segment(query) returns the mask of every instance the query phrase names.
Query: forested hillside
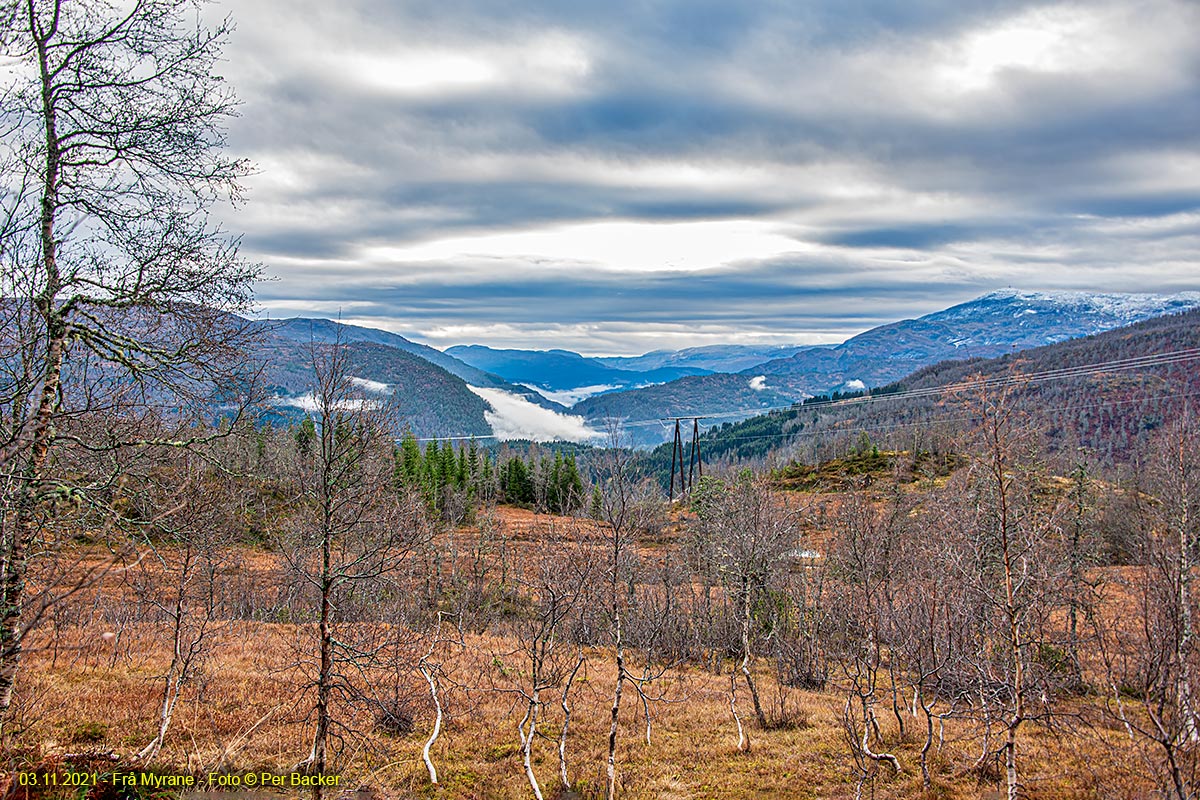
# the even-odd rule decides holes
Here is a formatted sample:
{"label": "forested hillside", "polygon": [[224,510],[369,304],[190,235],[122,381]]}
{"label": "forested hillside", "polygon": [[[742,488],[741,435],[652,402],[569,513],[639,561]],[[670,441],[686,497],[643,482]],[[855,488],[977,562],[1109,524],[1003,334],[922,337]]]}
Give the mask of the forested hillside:
{"label": "forested hillside", "polygon": [[500,389],[523,397],[546,408],[562,411],[563,407],[546,399],[527,387],[508,382],[499,376],[478,368],[434,348],[414,342],[391,332],[347,324],[326,319],[300,317],[280,320],[255,321],[251,324],[273,335],[303,345],[313,342],[328,344],[360,342],[388,346],[416,356],[443,369],[473,386]]}
{"label": "forested hillside", "polygon": [[[342,345],[347,355],[348,374],[365,381],[366,396],[395,404],[397,423],[424,436],[451,435],[489,436],[493,432],[484,415],[490,408],[484,400],[469,390],[464,381],[417,355],[386,345],[362,341]],[[314,380],[312,346],[276,337],[270,337],[258,345],[257,356],[264,365],[263,381],[271,403],[269,409],[287,420],[298,421],[313,410],[313,400],[309,393]],[[317,345],[318,353],[332,345]]]}
{"label": "forested hillside", "polygon": [[[603,398],[605,414],[631,420],[674,414],[733,416],[732,412],[752,413],[755,407],[784,405],[816,395],[884,386],[918,370],[945,360],[997,356],[1100,332],[1138,321],[1195,307],[1200,301],[1198,293],[1124,296],[1067,292],[1032,292],[1000,291],[915,319],[899,321],[873,328],[832,347],[804,349],[788,357],[759,364],[741,371],[747,380],[754,379],[772,395],[768,403],[757,403],[742,385],[719,374],[678,381],[666,385],[611,394]],[[590,418],[597,415],[598,403],[590,400],[577,404],[573,410]]]}
{"label": "forested hillside", "polygon": [[639,423],[628,428],[636,444],[660,442],[665,436],[656,421],[665,417],[695,415],[738,409],[749,416],[755,409],[790,404],[796,395],[768,384],[762,384],[744,375],[712,374],[684,378],[665,384],[624,392],[601,395],[583,400],[572,407],[571,412],[592,419],[614,418]]}
{"label": "forested hillside", "polygon": [[[809,458],[833,455],[856,443],[862,434],[898,447],[917,446],[961,428],[973,380],[1009,389],[1034,428],[1044,437],[1047,453],[1069,455],[1077,448],[1084,448],[1103,463],[1124,462],[1160,427],[1178,416],[1200,396],[1200,309],[1159,317],[1107,332],[989,359],[940,362],[875,391],[818,397],[788,409],[713,428],[701,436],[701,451],[711,460],[786,459],[797,453]],[[670,464],[670,447],[662,446],[651,456],[652,470],[661,476]]]}

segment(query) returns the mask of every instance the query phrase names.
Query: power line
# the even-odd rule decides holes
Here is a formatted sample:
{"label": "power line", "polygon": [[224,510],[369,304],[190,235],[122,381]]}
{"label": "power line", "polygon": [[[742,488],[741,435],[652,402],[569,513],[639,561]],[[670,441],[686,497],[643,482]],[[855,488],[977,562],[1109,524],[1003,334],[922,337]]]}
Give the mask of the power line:
{"label": "power line", "polygon": [[[873,432],[926,426],[931,423],[927,420],[909,422],[893,423],[881,423],[832,429],[795,431],[753,435],[753,436],[723,436],[721,441],[745,441],[765,439],[794,439],[832,435],[862,431],[869,431]],[[1050,412],[1104,408],[1164,399],[1169,401],[1200,397],[1200,391],[1186,393],[1165,393],[1121,400],[1115,400],[1079,405],[1067,405],[1041,409],[1042,412]],[[960,422],[978,419],[978,415],[961,415],[952,417],[940,417],[937,422]]]}
{"label": "power line", "polygon": [[[743,416],[750,412],[761,414],[784,410],[804,410],[882,402],[888,400],[916,398],[949,394],[980,388],[996,388],[1065,379],[1095,373],[1110,373],[1183,363],[1200,358],[1200,347],[1151,355],[1109,360],[1037,372],[963,381],[954,384],[893,392],[885,394],[869,394],[859,397],[805,403],[801,402],[786,405],[705,414],[706,419]],[[624,423],[625,427],[639,427],[659,422],[657,420],[639,420]]]}
{"label": "power line", "polygon": [[[898,391],[885,394],[868,394],[858,397],[806,403],[800,402],[784,405],[706,413],[702,419],[712,419],[766,414],[774,411],[819,409],[834,406],[859,405],[884,401],[954,394],[972,389],[999,388],[1069,379],[1095,373],[1106,374],[1186,363],[1200,358],[1200,348],[1187,348],[1181,350],[1095,362],[1034,372],[963,381],[948,385]],[[419,438],[418,442],[439,441],[464,441],[472,439],[497,439],[496,434],[473,436],[469,435]],[[662,418],[621,422],[624,428],[642,427],[664,423]]]}
{"label": "power line", "polygon": [[[668,492],[668,499],[673,501],[674,495],[676,468],[677,462],[680,482],[680,493],[681,497],[687,494],[693,486],[698,466],[701,480],[703,476],[703,464],[700,452],[700,441],[699,422],[703,417],[679,417],[674,419],[674,441],[672,447],[672,457],[671,474]],[[681,422],[690,419],[693,425],[688,470],[685,476],[683,465],[684,450],[681,432]]]}

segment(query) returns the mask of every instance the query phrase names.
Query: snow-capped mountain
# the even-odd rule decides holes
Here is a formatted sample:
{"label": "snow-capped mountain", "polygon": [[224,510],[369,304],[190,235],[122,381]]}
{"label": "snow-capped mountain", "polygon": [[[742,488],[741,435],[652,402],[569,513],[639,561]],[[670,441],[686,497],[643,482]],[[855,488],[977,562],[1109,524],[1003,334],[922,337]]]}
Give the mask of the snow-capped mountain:
{"label": "snow-capped mountain", "polygon": [[990,358],[1021,350],[1090,335],[1155,317],[1200,307],[1200,291],[1166,295],[1065,292],[1029,292],[1001,290],[920,318],[900,321],[873,328],[834,347],[808,349],[740,371],[742,379],[762,377],[761,385],[771,390],[770,399],[759,393],[746,400],[740,383],[720,374],[700,376],[644,389],[615,393],[581,402],[571,409],[587,417],[612,416],[639,419],[652,415],[716,415],[744,409],[748,415],[768,399],[772,406],[835,390],[851,390],[885,385],[924,367],[949,359]]}
{"label": "snow-capped mountain", "polygon": [[[986,358],[1090,335],[1166,314],[1200,308],[1200,291],[1166,295],[1002,290],[918,318],[881,325],[835,346],[809,347],[740,370],[691,375],[654,386],[599,394],[572,405],[571,412],[593,422],[607,417],[652,421],[666,415],[748,416],[816,394],[881,386],[904,377],[917,370],[948,359]],[[385,385],[406,401],[404,416],[421,435],[487,435],[493,431],[487,415],[500,413],[486,392],[493,391],[544,407],[540,410],[560,415],[567,410],[517,382],[529,380],[526,375],[496,376],[493,363],[468,365],[452,355],[503,356],[508,360],[537,357],[535,366],[553,372],[553,378],[568,383],[627,375],[613,365],[562,351],[533,354],[459,347],[445,354],[385,332],[321,320],[294,319],[261,324],[267,334],[261,346],[268,368],[265,376],[280,397],[300,402],[310,378],[305,346],[309,341],[341,341],[350,345],[354,375],[366,384]],[[652,354],[618,363],[660,370],[654,374],[628,372],[642,385],[700,369],[678,365],[697,356],[755,360],[772,350],[731,346]],[[650,444],[659,432],[658,425],[635,428],[641,443]],[[596,373],[576,374],[583,366]]]}
{"label": "snow-capped mountain", "polygon": [[949,358],[994,357],[1005,353],[1086,336],[1166,314],[1186,311],[1200,306],[1200,292],[1188,292],[1171,295],[1090,293],[1082,292],[1030,292],[1003,289],[913,320],[905,320],[871,329],[827,351],[806,351],[753,368],[765,374],[809,376],[818,392],[834,388],[848,380],[857,379],[869,386],[879,386],[919,368]]}
{"label": "snow-capped mountain", "polygon": [[1186,311],[1200,306],[1200,292],[1184,292],[1172,295],[1096,293],[1073,291],[1023,291],[1007,289],[992,292],[974,300],[921,317],[921,321],[944,323],[957,329],[962,338],[955,343],[957,347],[994,344],[1032,346],[1031,338],[1037,339],[1036,344],[1048,344],[1092,334],[1159,316]]}

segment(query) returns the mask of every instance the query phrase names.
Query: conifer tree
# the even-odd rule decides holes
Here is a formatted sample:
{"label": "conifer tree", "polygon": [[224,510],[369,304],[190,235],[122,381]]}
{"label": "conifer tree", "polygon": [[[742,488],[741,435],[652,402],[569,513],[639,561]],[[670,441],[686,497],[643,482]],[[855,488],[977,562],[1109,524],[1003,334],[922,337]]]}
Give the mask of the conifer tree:
{"label": "conifer tree", "polygon": [[484,451],[482,460],[481,475],[480,483],[483,488],[485,501],[493,498],[495,494],[494,483],[494,474],[490,452]]}
{"label": "conifer tree", "polygon": [[455,456],[453,446],[449,441],[445,441],[442,445],[438,458],[438,489],[441,491],[453,485],[455,474],[457,470]]}
{"label": "conifer tree", "polygon": [[314,424],[311,418],[306,417],[294,431],[294,436],[297,446],[298,451],[302,457],[307,457],[311,454],[316,437],[316,432]]}
{"label": "conifer tree", "polygon": [[565,458],[561,478],[559,494],[562,499],[563,513],[573,513],[582,507],[584,496],[584,487],[574,454],[570,454]]}
{"label": "conifer tree", "polygon": [[460,446],[458,450],[455,481],[456,488],[463,490],[468,487],[469,479],[470,475],[466,448]]}
{"label": "conifer tree", "polygon": [[400,447],[400,461],[399,466],[401,473],[403,486],[416,487],[420,484],[422,465],[422,457],[420,447],[415,436],[410,429],[405,431]]}
{"label": "conifer tree", "polygon": [[436,442],[430,441],[426,446],[422,472],[422,490],[429,508],[436,513],[439,506],[440,488],[440,453]]}

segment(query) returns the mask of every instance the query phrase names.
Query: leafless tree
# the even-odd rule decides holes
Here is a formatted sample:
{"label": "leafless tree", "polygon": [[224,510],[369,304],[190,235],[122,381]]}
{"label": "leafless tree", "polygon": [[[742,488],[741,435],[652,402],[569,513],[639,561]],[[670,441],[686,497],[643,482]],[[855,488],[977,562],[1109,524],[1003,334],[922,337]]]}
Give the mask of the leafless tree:
{"label": "leafless tree", "polygon": [[582,646],[577,646],[573,664],[562,683],[560,701],[563,717],[559,733],[558,747],[559,773],[560,781],[564,790],[569,792],[571,785],[568,767],[567,746],[572,710],[570,703],[571,692],[580,670],[587,663]]}
{"label": "leafless tree", "polygon": [[786,603],[775,616],[771,641],[776,667],[776,677],[781,686],[820,689],[826,685],[832,668],[829,637],[832,619],[830,602],[829,558],[810,548],[793,554],[781,584],[781,599]]}
{"label": "leafless tree", "polygon": [[836,647],[848,697],[843,710],[843,725],[859,779],[859,790],[880,764],[887,763],[897,775],[902,770],[897,756],[874,748],[884,743],[876,709],[885,688],[890,690],[892,712],[903,738],[906,725],[899,710],[896,655],[898,642],[897,610],[903,550],[908,518],[907,501],[896,491],[886,500],[861,487],[841,494],[834,518],[835,527],[829,555],[830,568],[838,577],[835,593]]}
{"label": "leafless tree", "polygon": [[1194,585],[1200,539],[1200,520],[1195,511],[1195,498],[1200,495],[1200,440],[1186,415],[1160,438],[1148,459],[1135,508],[1141,541],[1139,567],[1131,573],[1126,585],[1137,606],[1131,619],[1122,614],[1098,627],[1110,690],[1109,709],[1126,730],[1163,795],[1178,800],[1195,797],[1200,787],[1200,739],[1195,702],[1200,661],[1196,640],[1199,611]]}
{"label": "leafless tree", "polygon": [[899,672],[912,692],[911,715],[924,723],[919,760],[923,786],[927,790],[932,788],[930,757],[934,748],[936,718],[939,752],[944,735],[944,723],[959,701],[964,687],[955,685],[953,680],[943,680],[944,672],[952,675],[959,652],[957,632],[966,627],[963,622],[972,616],[956,600],[957,588],[945,578],[942,537],[953,534],[931,523],[930,515],[926,515],[918,534],[907,537],[898,556],[895,594],[890,616],[892,638],[889,655],[893,675]]}
{"label": "leafless tree", "polygon": [[[899,607],[897,595],[906,556],[905,549],[911,538],[911,503],[896,485],[886,498],[878,498],[864,490],[843,493],[836,519],[835,539],[830,557],[834,569],[844,576],[842,587],[846,596],[843,608],[848,617],[844,622],[866,635],[861,650],[848,654],[856,670],[872,673],[865,683],[874,688],[878,683],[880,670],[887,671],[892,711],[902,738],[905,734],[904,716],[900,713],[899,690],[897,682],[895,648],[898,643],[897,622]],[[864,686],[864,680],[855,680],[853,685]]]}
{"label": "leafless tree", "polygon": [[887,763],[898,776],[902,771],[898,758],[893,754],[874,750],[870,741],[879,738],[877,721],[874,710],[878,690],[877,681],[880,671],[861,656],[856,656],[846,668],[850,690],[842,714],[843,731],[855,763],[858,779],[855,796],[861,796],[861,790],[867,779],[873,775],[877,765]]}
{"label": "leafless tree", "polygon": [[498,607],[512,600],[515,584],[509,577],[519,574],[519,564],[508,534],[495,513],[495,509],[486,504],[476,512],[476,524],[468,529],[446,530],[444,550],[448,551],[449,571],[448,586],[436,594],[441,602],[448,603],[453,614],[461,623],[464,629],[479,632],[486,630],[495,619]]}
{"label": "leafless tree", "polygon": [[694,500],[699,514],[698,534],[704,541],[702,549],[709,553],[709,567],[720,579],[736,608],[740,631],[739,640],[740,663],[737,668],[747,685],[758,722],[763,729],[769,726],[752,671],[755,605],[764,599],[764,593],[780,576],[787,555],[798,547],[800,532],[800,511],[773,494],[765,482],[746,471],[728,482],[708,481]]}
{"label": "leafless tree", "polygon": [[[4,465],[17,480],[4,499],[5,534],[0,591],[0,720],[7,713],[21,658],[22,622],[30,547],[52,499],[79,490],[54,471],[53,451],[63,447],[138,447],[145,439],[69,427],[72,415],[125,405],[173,407],[210,394],[211,381],[225,361],[237,327],[222,311],[245,308],[257,270],[238,259],[236,242],[209,224],[207,209],[219,199],[237,196],[248,165],[223,155],[223,125],[235,109],[232,91],[213,73],[229,23],[207,29],[189,14],[190,0],[140,0],[127,4],[57,0],[24,0],[7,5],[2,54],[12,60],[14,79],[0,106],[0,130],[4,131],[5,197],[13,199],[4,247],[4,282],[5,314],[21,313],[20,374],[29,378],[7,397],[8,443],[23,443]],[[154,439],[183,443],[186,438],[156,435]]]}
{"label": "leafless tree", "polygon": [[944,524],[957,534],[945,537],[945,557],[961,603],[975,610],[973,654],[962,663],[974,672],[983,721],[985,742],[980,763],[990,756],[989,738],[994,714],[999,720],[1004,736],[1000,749],[1004,759],[1007,796],[1014,800],[1022,793],[1018,746],[1021,727],[1034,720],[1051,721],[1057,686],[1056,663],[1046,657],[1054,641],[1044,623],[1058,603],[1068,574],[1057,543],[1061,540],[1059,510],[1040,497],[1041,475],[1035,453],[1036,446],[1007,388],[995,392],[977,391],[973,403],[979,424],[963,448],[973,456],[952,494],[941,500],[942,507],[950,513]]}
{"label": "leafless tree", "polygon": [[1092,575],[1092,569],[1099,561],[1098,544],[1094,523],[1096,495],[1087,465],[1081,460],[1071,474],[1072,485],[1068,497],[1063,500],[1068,505],[1062,515],[1065,519],[1063,542],[1064,556],[1067,563],[1067,584],[1065,588],[1067,604],[1067,625],[1065,650],[1077,690],[1085,689],[1081,648],[1087,627],[1085,623],[1092,615],[1100,585],[1100,580]]}
{"label": "leafless tree", "polygon": [[637,558],[634,549],[636,534],[661,516],[663,503],[658,491],[647,482],[638,480],[634,470],[633,454],[623,444],[619,428],[610,427],[608,447],[599,454],[596,465],[598,481],[602,491],[601,520],[598,547],[604,554],[605,563],[599,600],[606,613],[616,672],[614,681],[606,763],[606,795],[610,800],[616,796],[616,755],[619,715],[623,692],[627,683],[636,685],[636,678],[629,670],[627,662],[625,625],[633,587]]}
{"label": "leafless tree", "polygon": [[174,718],[184,684],[193,677],[214,644],[214,636],[228,624],[228,618],[221,619],[218,608],[217,577],[226,564],[233,539],[225,510],[231,507],[229,484],[212,474],[206,462],[185,450],[171,463],[160,467],[152,482],[136,499],[144,506],[135,530],[148,553],[138,561],[133,576],[136,601],[155,613],[165,628],[171,656],[161,678],[161,698],[156,735],[134,757],[135,762],[151,762],[161,749]]}
{"label": "leafless tree", "polygon": [[570,787],[567,765],[566,740],[570,717],[570,689],[583,660],[582,649],[569,640],[571,619],[577,615],[588,598],[589,583],[594,579],[593,559],[586,549],[576,525],[566,529],[555,527],[519,580],[530,610],[509,625],[516,648],[511,652],[493,654],[493,663],[517,662],[513,669],[501,670],[506,682],[520,699],[524,710],[518,729],[524,771],[533,795],[541,800],[543,793],[532,766],[533,747],[545,703],[544,695],[554,689],[561,689],[559,700],[565,714],[559,737],[559,772],[564,789]]}
{"label": "leafless tree", "polygon": [[380,402],[359,392],[347,371],[345,348],[339,345],[313,345],[315,384],[312,394],[317,439],[309,457],[297,457],[294,485],[296,490],[295,511],[277,537],[278,549],[289,572],[306,585],[315,605],[316,628],[313,652],[304,655],[308,685],[316,692],[312,710],[316,727],[310,752],[297,767],[322,774],[330,766],[329,743],[336,726],[335,703],[355,697],[353,674],[371,660],[378,643],[338,632],[357,620],[347,618],[354,594],[373,587],[382,588],[401,570],[412,550],[426,540],[426,528],[417,498],[398,492],[392,480],[395,425]]}
{"label": "leafless tree", "polygon": [[428,639],[428,649],[417,661],[417,669],[428,685],[431,701],[434,707],[434,721],[428,738],[422,747],[422,760],[428,772],[431,784],[437,785],[439,781],[437,771],[432,759],[431,750],[439,737],[445,715],[444,705],[443,663],[433,660],[439,647],[450,641],[461,642],[461,629],[456,640],[443,635],[443,612],[437,612],[435,626]]}

